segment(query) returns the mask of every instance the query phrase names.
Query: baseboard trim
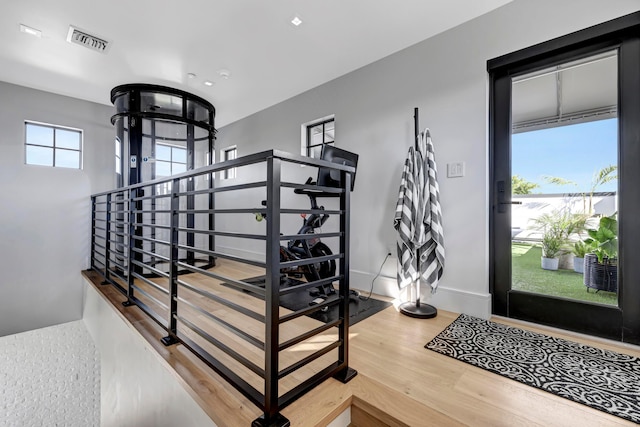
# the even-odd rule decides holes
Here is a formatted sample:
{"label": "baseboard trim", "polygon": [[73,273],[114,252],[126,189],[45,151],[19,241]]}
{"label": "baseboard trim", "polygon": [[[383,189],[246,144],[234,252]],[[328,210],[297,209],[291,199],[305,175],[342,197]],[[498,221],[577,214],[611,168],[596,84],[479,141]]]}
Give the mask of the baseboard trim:
{"label": "baseboard trim", "polygon": [[[464,313],[485,319],[489,319],[491,315],[491,295],[472,292],[449,288],[450,287],[439,286],[435,295],[428,292],[425,287],[422,288],[421,301],[441,309],[453,312]],[[373,293],[397,299],[400,301],[407,301],[411,299],[407,292],[409,288],[401,292],[397,287],[397,282],[396,277],[380,276],[374,280],[375,276],[369,273],[355,270],[351,270],[350,281],[351,288],[356,289],[367,293],[373,289]],[[373,288],[371,284],[373,280]]]}
{"label": "baseboard trim", "polygon": [[[491,294],[471,292],[439,285],[436,293],[432,294],[422,287],[422,301],[444,310],[467,314],[486,319],[491,317]],[[361,291],[367,294],[372,290],[374,294],[390,297],[402,301],[410,300],[412,298],[404,292],[399,291],[396,277],[381,275],[375,278],[375,274],[352,269],[350,273],[350,287]],[[220,252],[252,260],[264,260],[264,254],[231,247],[219,246],[215,248]]]}
{"label": "baseboard trim", "polygon": [[225,254],[236,256],[240,258],[249,260],[256,261],[264,262],[265,258],[265,254],[260,252],[252,251],[236,248],[224,246],[216,245],[215,251]]}

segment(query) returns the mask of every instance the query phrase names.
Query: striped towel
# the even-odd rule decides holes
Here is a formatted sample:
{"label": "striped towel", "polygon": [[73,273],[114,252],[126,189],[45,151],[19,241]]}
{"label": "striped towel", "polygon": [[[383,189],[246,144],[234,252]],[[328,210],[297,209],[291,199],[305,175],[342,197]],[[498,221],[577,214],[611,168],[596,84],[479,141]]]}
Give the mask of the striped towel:
{"label": "striped towel", "polygon": [[[420,279],[424,283],[428,284],[434,293],[444,269],[444,243],[441,210],[439,200],[439,190],[433,146],[428,129],[417,137],[418,151],[410,146],[403,170],[394,220],[394,227],[398,233],[397,238],[398,264],[397,275],[398,287],[401,289]],[[419,251],[420,259],[416,259]]]}

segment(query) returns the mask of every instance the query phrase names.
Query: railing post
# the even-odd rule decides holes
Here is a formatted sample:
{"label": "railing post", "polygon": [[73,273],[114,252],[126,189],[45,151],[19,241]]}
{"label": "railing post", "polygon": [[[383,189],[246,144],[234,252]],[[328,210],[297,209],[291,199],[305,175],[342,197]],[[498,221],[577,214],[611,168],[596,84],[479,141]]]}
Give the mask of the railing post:
{"label": "railing post", "polygon": [[135,209],[136,203],[134,200],[137,196],[139,188],[132,189],[129,189],[129,200],[128,204],[129,224],[127,259],[127,300],[122,303],[125,306],[130,306],[134,304],[132,300],[134,296],[133,286],[134,280],[133,274],[135,267],[132,262],[135,257],[134,247],[136,243],[135,237],[137,228],[136,224],[136,216]]}
{"label": "railing post", "polygon": [[[123,268],[126,266],[126,262],[124,250],[125,244],[125,225],[126,223],[124,211],[125,202],[124,201],[126,192],[122,190],[110,193],[111,199],[110,219],[114,221],[113,228],[115,231],[115,246],[109,250],[113,251],[114,259],[116,262],[116,269],[118,266],[118,262]],[[126,272],[122,270],[120,272],[123,276]]]}
{"label": "railing post", "polygon": [[96,222],[96,197],[92,195],[91,198],[91,204],[92,208],[91,217],[91,235],[90,258],[90,264],[89,269],[95,269],[94,259],[95,249],[95,244]]}
{"label": "railing post", "polygon": [[[209,208],[212,212],[215,207],[215,193],[212,191],[215,187],[215,173],[212,172],[208,174],[209,182],[208,186],[210,191],[208,195]],[[210,132],[209,137],[209,141],[208,164],[209,165],[213,164],[213,155],[215,147],[213,141],[213,136]],[[209,222],[209,230],[215,230],[215,218],[214,214],[210,213],[208,216]],[[215,248],[215,239],[214,235],[209,235],[208,239],[209,245],[209,250],[214,252]],[[209,264],[215,267],[215,257],[209,255]],[[212,114],[210,119],[213,120]],[[214,123],[211,120],[210,123]]]}
{"label": "railing post", "polygon": [[[105,280],[102,284],[108,284],[110,279],[110,265],[111,247],[110,243],[111,235],[111,202],[112,194],[110,193],[106,195],[105,220]],[[95,218],[95,211],[94,216]],[[95,234],[95,227],[94,232]]]}
{"label": "railing post", "polygon": [[180,179],[173,179],[171,187],[171,204],[170,237],[170,269],[169,273],[170,301],[169,323],[167,327],[168,329],[168,335],[161,340],[165,346],[169,346],[178,342],[177,333],[177,319],[178,277],[178,261],[179,253],[178,249],[179,239],[179,211],[180,207],[179,202],[179,191]]}
{"label": "railing post", "polygon": [[265,287],[266,291],[265,300],[266,307],[265,326],[265,370],[264,415],[252,422],[252,427],[261,427],[272,426],[285,427],[290,425],[289,421],[279,413],[278,394],[279,348],[279,297],[280,275],[280,207],[281,159],[270,156],[267,160],[266,210],[267,214],[266,241],[266,276]]}
{"label": "railing post", "polygon": [[340,196],[340,209],[342,213],[340,216],[340,252],[342,255],[339,262],[339,269],[341,276],[338,290],[340,298],[339,306],[340,316],[343,319],[338,328],[341,345],[338,349],[338,353],[339,363],[342,368],[335,376],[335,378],[345,383],[351,380],[358,372],[348,366],[349,342],[349,296],[350,292],[349,273],[350,266],[349,262],[350,240],[350,194],[352,175],[343,171],[341,173],[341,181],[343,184],[343,191]]}
{"label": "railing post", "polygon": [[[195,153],[194,141],[195,137],[193,124],[187,124],[186,129],[186,147],[188,153]],[[186,229],[195,229],[195,215],[190,212],[186,214]],[[187,211],[195,209],[195,194],[190,194],[186,196]],[[186,178],[186,189],[189,193],[195,190],[195,177]],[[192,232],[187,232],[186,235],[187,246],[191,247],[195,247],[195,234]],[[186,256],[186,264],[195,265],[195,253],[192,251],[187,251]],[[194,155],[188,155],[186,168],[189,172],[195,168]],[[183,100],[186,108],[187,101]]]}

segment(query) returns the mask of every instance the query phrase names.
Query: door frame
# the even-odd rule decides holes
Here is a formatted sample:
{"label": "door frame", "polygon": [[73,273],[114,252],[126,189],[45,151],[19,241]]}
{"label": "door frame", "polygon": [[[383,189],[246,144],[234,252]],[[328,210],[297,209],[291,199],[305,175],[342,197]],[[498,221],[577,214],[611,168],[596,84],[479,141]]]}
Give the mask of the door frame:
{"label": "door frame", "polygon": [[[490,78],[489,117],[490,201],[491,205],[489,229],[490,237],[490,288],[493,314],[520,319],[640,345],[640,268],[634,265],[634,260],[640,253],[640,222],[636,219],[640,211],[640,103],[640,11],[598,25],[490,60],[486,63]],[[619,239],[618,307],[588,303],[511,290],[511,251],[504,242],[511,241],[511,211],[509,203],[511,195],[510,145],[511,131],[511,93],[512,77],[572,59],[577,56],[585,56],[618,47],[618,214]],[[504,213],[498,213],[498,207],[506,208]],[[502,188],[498,189],[497,181],[503,181]]]}

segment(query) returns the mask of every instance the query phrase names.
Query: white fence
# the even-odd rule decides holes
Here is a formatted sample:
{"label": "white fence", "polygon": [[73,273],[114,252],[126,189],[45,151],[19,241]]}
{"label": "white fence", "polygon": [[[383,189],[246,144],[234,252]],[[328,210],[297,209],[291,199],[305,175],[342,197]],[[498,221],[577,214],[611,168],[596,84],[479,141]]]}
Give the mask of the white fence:
{"label": "white fence", "polygon": [[[512,205],[512,239],[520,241],[541,241],[542,233],[534,227],[533,220],[546,213],[551,213],[558,210],[569,209],[576,214],[588,212],[590,199],[591,199],[591,213],[595,216],[609,216],[617,212],[618,201],[617,193],[608,192],[594,193],[592,198],[587,194],[541,194],[513,195],[512,201],[522,203]],[[589,219],[587,228],[596,227],[598,222],[596,217]]]}

